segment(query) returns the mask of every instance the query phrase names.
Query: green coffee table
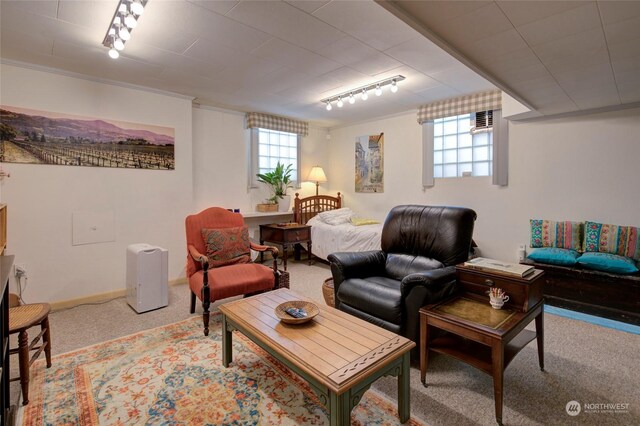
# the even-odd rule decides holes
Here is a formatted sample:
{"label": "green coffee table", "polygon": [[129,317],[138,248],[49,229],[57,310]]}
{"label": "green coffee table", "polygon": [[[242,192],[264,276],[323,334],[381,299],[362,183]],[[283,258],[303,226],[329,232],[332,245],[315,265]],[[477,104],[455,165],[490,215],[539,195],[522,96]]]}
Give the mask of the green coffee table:
{"label": "green coffee table", "polygon": [[410,417],[409,354],[415,343],[403,337],[320,303],[316,303],[321,313],[308,323],[293,325],[281,323],[274,313],[274,308],[280,303],[291,300],[307,300],[288,289],[281,289],[221,305],[223,327],[223,365],[227,368],[232,360],[232,331],[237,330],[253,341],[297,374],[304,378],[330,412],[330,425],[349,425],[351,411],[360,401],[364,393],[374,381],[384,375],[398,376],[398,409],[400,421],[404,424]]}

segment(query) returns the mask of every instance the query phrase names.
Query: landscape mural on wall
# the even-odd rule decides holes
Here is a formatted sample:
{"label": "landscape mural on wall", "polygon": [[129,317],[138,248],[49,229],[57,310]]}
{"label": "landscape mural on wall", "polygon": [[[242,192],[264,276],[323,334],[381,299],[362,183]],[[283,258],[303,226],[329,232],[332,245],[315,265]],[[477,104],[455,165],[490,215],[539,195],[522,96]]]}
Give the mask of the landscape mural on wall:
{"label": "landscape mural on wall", "polygon": [[384,163],[383,159],[384,143],[384,133],[378,135],[362,136],[356,138],[355,149],[355,191],[369,193],[382,193],[384,189],[383,181],[384,175]]}
{"label": "landscape mural on wall", "polygon": [[174,128],[112,120],[92,118],[0,105],[0,162],[39,164],[168,170],[175,170],[174,145]]}

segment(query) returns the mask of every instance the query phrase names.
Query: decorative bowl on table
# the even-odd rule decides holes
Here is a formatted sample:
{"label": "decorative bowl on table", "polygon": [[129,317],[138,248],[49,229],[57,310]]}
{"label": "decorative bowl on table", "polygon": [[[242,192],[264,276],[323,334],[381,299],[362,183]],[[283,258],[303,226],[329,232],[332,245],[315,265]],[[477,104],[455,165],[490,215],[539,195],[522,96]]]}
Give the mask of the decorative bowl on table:
{"label": "decorative bowl on table", "polygon": [[[275,309],[275,313],[281,322],[289,324],[301,324],[309,321],[319,313],[319,308],[313,303],[305,301],[295,300],[297,301],[289,301],[279,304]],[[297,312],[301,312],[307,315],[299,318],[293,316],[285,311],[290,308]]]}

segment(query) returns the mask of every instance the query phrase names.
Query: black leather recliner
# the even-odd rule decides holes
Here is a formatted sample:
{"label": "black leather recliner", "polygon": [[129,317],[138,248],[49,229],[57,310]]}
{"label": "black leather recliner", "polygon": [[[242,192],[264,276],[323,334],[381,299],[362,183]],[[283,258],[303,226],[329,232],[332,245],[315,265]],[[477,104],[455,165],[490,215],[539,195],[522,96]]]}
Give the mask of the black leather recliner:
{"label": "black leather recliner", "polygon": [[419,308],[426,304],[434,303],[452,295],[455,291],[455,265],[467,260],[471,246],[473,230],[476,214],[472,209],[457,207],[439,207],[416,205],[402,205],[392,209],[385,220],[381,238],[381,250],[376,251],[332,253],[328,258],[333,276],[336,308],[418,342],[419,338]]}

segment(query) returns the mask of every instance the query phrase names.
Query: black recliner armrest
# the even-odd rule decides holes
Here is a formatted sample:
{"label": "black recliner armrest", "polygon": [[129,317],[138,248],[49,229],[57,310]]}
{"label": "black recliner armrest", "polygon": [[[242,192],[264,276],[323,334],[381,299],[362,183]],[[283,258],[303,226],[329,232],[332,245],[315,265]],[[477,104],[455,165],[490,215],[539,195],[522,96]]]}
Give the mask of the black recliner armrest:
{"label": "black recliner armrest", "polygon": [[364,278],[372,276],[384,275],[385,259],[385,255],[380,249],[375,251],[353,252],[343,252],[333,253],[328,256],[328,260],[330,264],[334,281],[334,286],[336,290],[345,279],[354,278]]}
{"label": "black recliner armrest", "polygon": [[401,293],[405,298],[415,286],[426,286],[429,293],[433,292],[436,293],[440,291],[448,284],[449,284],[456,279],[456,271],[455,266],[450,266],[448,267],[435,269],[408,275],[401,281]]}

